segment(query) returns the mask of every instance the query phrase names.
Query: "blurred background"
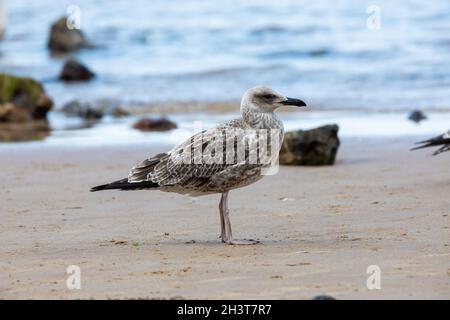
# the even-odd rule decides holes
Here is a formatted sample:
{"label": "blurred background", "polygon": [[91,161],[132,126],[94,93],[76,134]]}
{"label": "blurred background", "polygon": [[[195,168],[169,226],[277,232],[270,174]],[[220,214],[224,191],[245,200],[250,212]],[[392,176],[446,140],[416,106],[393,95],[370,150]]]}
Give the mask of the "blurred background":
{"label": "blurred background", "polygon": [[[263,83],[287,95],[302,98],[312,107],[308,112],[282,114],[289,128],[296,129],[333,121],[341,126],[343,135],[439,133],[447,129],[450,109],[450,2],[446,0],[418,1],[307,1],[289,0],[267,1],[225,1],[219,3],[205,0],[135,1],[79,0],[62,1],[2,0],[4,37],[0,42],[0,72],[33,78],[42,83],[47,93],[55,103],[49,115],[52,131],[46,140],[51,142],[58,137],[77,137],[80,142],[116,143],[149,139],[147,134],[130,129],[138,114],[164,114],[177,123],[178,129],[171,133],[156,136],[176,141],[193,120],[202,120],[211,125],[235,116],[240,98],[247,88]],[[89,48],[56,55],[47,48],[51,25],[61,17],[68,14],[68,8],[74,5],[79,8],[80,30],[90,44]],[[75,101],[80,106],[118,106],[132,118],[104,117],[94,125],[81,126],[81,121],[57,112]],[[91,70],[96,76],[89,81],[62,81],[58,78],[67,59],[72,57]],[[428,120],[419,125],[406,119],[413,109],[426,112]],[[374,13],[379,19],[372,28]]]}

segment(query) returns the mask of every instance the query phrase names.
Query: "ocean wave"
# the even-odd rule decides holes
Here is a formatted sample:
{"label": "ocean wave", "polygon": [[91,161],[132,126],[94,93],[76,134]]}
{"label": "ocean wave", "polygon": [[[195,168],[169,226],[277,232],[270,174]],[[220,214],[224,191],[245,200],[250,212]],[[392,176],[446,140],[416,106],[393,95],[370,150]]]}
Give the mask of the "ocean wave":
{"label": "ocean wave", "polygon": [[127,101],[155,102],[173,100],[175,91],[177,100],[219,101],[238,100],[245,89],[256,84],[267,84],[283,92],[298,93],[319,105],[327,105],[331,108],[354,106],[369,110],[382,106],[398,109],[408,107],[438,108],[450,104],[450,65],[448,61],[450,42],[446,32],[450,26],[450,3],[446,0],[432,0],[425,3],[415,1],[400,4],[392,1],[381,1],[383,19],[380,30],[369,30],[366,25],[367,14],[365,5],[356,5],[352,2],[343,2],[338,5],[319,0],[306,6],[295,0],[267,2],[231,0],[217,5],[207,1],[155,0],[150,7],[145,0],[135,0],[131,6],[127,1],[78,0],[77,4],[82,8],[82,30],[97,45],[96,49],[76,52],[72,55],[97,73],[96,80],[86,84],[67,85],[55,80],[65,60],[49,55],[46,46],[50,24],[65,12],[66,7],[49,0],[38,1],[5,1],[5,7],[9,16],[7,32],[0,46],[0,71],[33,77],[44,82],[47,89],[57,103],[79,97],[90,99],[112,98]]}

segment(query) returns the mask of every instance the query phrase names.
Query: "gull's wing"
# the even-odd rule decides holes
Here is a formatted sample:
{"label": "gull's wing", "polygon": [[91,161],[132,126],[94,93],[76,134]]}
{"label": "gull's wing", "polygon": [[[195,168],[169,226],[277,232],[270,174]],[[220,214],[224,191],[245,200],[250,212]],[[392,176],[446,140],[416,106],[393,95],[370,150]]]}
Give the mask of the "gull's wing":
{"label": "gull's wing", "polygon": [[167,153],[161,153],[143,161],[139,164],[133,167],[130,172],[128,176],[128,182],[138,182],[147,181],[148,174],[152,171],[157,164],[162,161],[169,156]]}
{"label": "gull's wing", "polygon": [[[238,142],[235,136],[226,134],[227,130],[244,128],[246,124],[241,120],[232,120],[226,124],[198,133],[176,146],[169,152],[165,154],[160,154],[145,160],[141,163],[133,168],[128,177],[128,182],[133,183],[146,181],[157,183],[160,187],[167,186],[185,186],[198,187],[208,184],[210,178],[219,173],[236,164],[235,161],[226,161],[225,146],[232,145],[234,149]],[[233,152],[233,150],[227,150],[226,152]]]}

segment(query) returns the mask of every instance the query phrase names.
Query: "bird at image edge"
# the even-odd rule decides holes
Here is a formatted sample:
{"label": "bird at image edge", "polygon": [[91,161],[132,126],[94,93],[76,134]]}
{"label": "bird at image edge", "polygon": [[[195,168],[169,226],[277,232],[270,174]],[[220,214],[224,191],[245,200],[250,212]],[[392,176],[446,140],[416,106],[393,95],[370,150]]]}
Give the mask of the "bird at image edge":
{"label": "bird at image edge", "polygon": [[418,146],[411,149],[411,150],[415,150],[423,148],[437,146],[442,146],[434,152],[433,155],[437,155],[446,151],[450,151],[450,130],[449,130],[445,133],[430,139],[422,141],[416,143]]}

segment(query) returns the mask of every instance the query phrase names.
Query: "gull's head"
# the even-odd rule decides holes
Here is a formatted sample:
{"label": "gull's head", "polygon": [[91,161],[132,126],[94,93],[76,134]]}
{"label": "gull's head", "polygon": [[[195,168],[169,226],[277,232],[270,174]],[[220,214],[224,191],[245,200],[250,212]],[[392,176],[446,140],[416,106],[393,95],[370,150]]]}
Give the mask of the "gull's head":
{"label": "gull's head", "polygon": [[293,106],[302,107],[306,107],[306,103],[300,99],[292,98],[287,97],[268,87],[264,86],[256,86],[246,91],[242,99],[241,107],[251,108],[255,112],[271,112],[275,111],[279,107],[288,105]]}

